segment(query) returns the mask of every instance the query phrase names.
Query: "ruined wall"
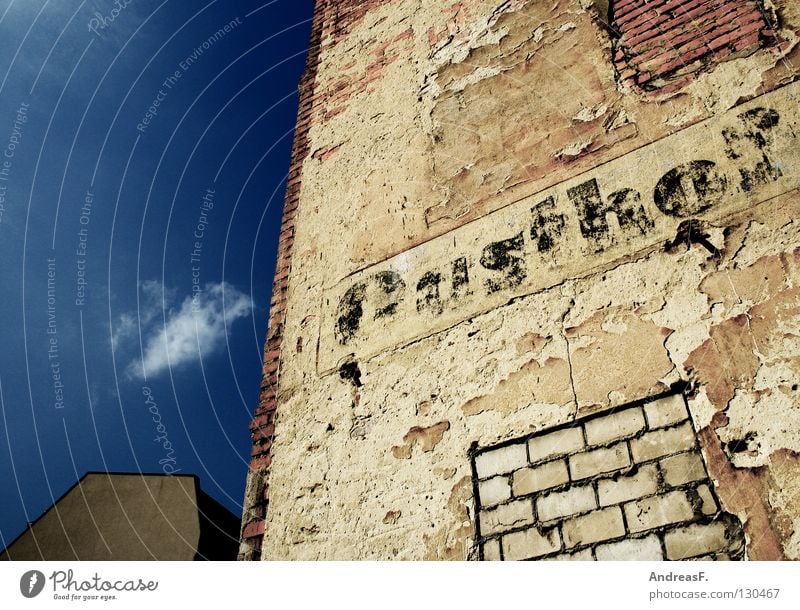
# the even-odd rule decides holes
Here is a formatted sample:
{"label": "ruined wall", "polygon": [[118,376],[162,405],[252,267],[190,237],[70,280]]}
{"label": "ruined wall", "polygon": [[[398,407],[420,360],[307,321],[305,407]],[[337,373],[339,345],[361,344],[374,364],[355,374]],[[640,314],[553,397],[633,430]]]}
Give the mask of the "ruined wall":
{"label": "ruined wall", "polygon": [[[448,559],[553,556],[575,551],[599,559],[611,556],[601,541],[581,541],[579,520],[620,513],[606,542],[676,557],[675,547],[706,525],[715,558],[800,559],[800,332],[799,152],[800,114],[799,9],[791,0],[684,0],[603,2],[588,0],[339,1],[318,3],[295,152],[286,261],[272,304],[280,303],[280,333],[271,328],[262,398],[268,395],[270,422],[253,426],[257,452],[248,488],[243,559]],[[482,454],[564,429],[586,431],[592,419],[615,413],[667,395],[683,395],[688,412],[680,430],[692,431],[692,446],[637,460],[633,453],[615,469],[580,478],[567,458],[558,483],[546,488],[539,477],[520,496],[513,491],[515,470],[537,467],[530,456],[509,471],[482,474],[473,469]],[[506,477],[510,492],[498,506],[529,506],[532,514],[487,534],[479,487],[492,477]],[[647,491],[605,506],[599,488],[640,477],[654,476]],[[700,455],[705,474],[689,482],[669,483],[670,457]],[[652,507],[684,494],[673,514],[641,527],[626,502]],[[542,520],[537,509],[580,494],[588,482],[595,495],[573,511]],[[631,435],[659,433],[648,421]],[[634,445],[621,428],[612,441]]]}

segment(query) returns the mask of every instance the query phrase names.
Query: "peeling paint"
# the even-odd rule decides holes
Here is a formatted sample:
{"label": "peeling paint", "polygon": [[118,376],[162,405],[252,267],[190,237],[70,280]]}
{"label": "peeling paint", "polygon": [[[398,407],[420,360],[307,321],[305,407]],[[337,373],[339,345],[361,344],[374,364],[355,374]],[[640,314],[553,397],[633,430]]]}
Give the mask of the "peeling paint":
{"label": "peeling paint", "polygon": [[444,421],[428,427],[414,427],[403,437],[404,445],[392,447],[392,453],[396,459],[410,459],[414,446],[419,445],[421,452],[431,452],[440,443],[445,432],[450,429],[450,422]]}
{"label": "peeling paint", "polygon": [[[562,425],[683,384],[721,510],[743,521],[748,559],[800,558],[798,379],[800,375],[800,193],[796,179],[796,79],[800,68],[800,7],[790,0],[774,0],[780,43],[711,67],[682,88],[654,95],[624,84],[613,65],[613,44],[602,22],[607,2],[466,0],[450,3],[393,0],[356,13],[339,33],[329,21],[316,78],[308,151],[298,176],[300,192],[291,268],[280,302],[285,309],[277,393],[279,403],[268,478],[260,471],[248,484],[248,507],[269,494],[263,559],[466,559],[476,557],[470,451]],[[783,97],[778,124],[766,113],[745,115]]]}

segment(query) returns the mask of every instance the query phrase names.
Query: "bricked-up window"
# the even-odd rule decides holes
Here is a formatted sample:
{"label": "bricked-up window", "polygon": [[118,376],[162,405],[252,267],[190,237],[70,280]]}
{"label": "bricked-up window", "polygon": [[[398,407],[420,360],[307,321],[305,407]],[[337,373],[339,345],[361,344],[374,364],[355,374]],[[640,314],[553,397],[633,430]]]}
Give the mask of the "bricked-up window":
{"label": "bricked-up window", "polygon": [[562,559],[585,560],[666,560],[698,559],[740,560],[744,552],[744,537],[739,519],[722,511],[705,467],[683,395],[672,395],[641,403],[636,403],[514,441],[476,451],[473,456],[473,470],[477,492],[476,503],[479,556],[487,560]]}
{"label": "bricked-up window", "polygon": [[649,91],[669,91],[678,89],[688,83],[697,73],[722,61],[749,54],[774,40],[774,32],[766,17],[759,0],[614,0],[610,5],[611,32],[615,39],[614,62],[623,81]]}

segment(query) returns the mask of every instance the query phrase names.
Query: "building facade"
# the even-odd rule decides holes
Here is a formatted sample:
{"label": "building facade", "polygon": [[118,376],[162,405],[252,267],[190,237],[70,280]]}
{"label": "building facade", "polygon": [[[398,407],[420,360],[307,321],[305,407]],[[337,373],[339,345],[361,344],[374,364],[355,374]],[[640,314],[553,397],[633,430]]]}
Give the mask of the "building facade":
{"label": "building facade", "polygon": [[241,559],[800,559],[800,147],[800,6],[793,0],[317,0],[287,192],[258,409],[251,425],[253,445],[242,528]]}
{"label": "building facade", "polygon": [[236,559],[238,518],[202,490],[197,476],[131,473],[88,472],[72,486],[0,553],[0,561],[188,561],[197,560],[231,561]]}

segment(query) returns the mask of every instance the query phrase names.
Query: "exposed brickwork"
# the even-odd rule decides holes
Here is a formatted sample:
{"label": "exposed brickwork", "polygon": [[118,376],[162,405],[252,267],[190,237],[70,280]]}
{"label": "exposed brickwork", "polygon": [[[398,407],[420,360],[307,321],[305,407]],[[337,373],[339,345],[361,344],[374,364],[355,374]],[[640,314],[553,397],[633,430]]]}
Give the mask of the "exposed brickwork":
{"label": "exposed brickwork", "polygon": [[392,0],[315,0],[315,14],[324,12],[326,16],[322,39],[323,45],[336,42],[347,37],[357,24],[362,21],[369,11],[389,4]]}
{"label": "exposed brickwork", "polygon": [[239,560],[258,560],[261,556],[265,521],[268,504],[268,474],[272,456],[280,358],[285,320],[285,311],[294,236],[295,219],[300,198],[300,179],[302,164],[309,153],[308,132],[312,124],[313,98],[322,34],[327,15],[323,9],[314,14],[305,71],[299,85],[299,106],[279,240],[277,262],[274,276],[259,402],[250,426],[253,444],[244,503]]}
{"label": "exposed brickwork", "polygon": [[450,40],[458,44],[465,41],[468,37],[465,32],[469,21],[472,17],[470,13],[470,7],[468,2],[464,1],[460,1],[448,5],[441,9],[444,23],[438,27],[432,26],[427,30],[427,37],[431,48],[435,48],[445,41]]}
{"label": "exposed brickwork", "polygon": [[648,91],[671,92],[688,84],[696,74],[722,61],[749,54],[774,40],[775,34],[764,13],[758,0],[618,0],[611,5],[612,29],[616,34],[614,62],[623,81]]}
{"label": "exposed brickwork", "polygon": [[275,417],[278,401],[278,382],[285,321],[286,304],[295,235],[295,221],[300,200],[301,174],[304,161],[310,156],[322,162],[334,156],[339,149],[339,145],[311,152],[308,134],[312,126],[325,122],[343,111],[349,98],[367,90],[369,84],[381,76],[385,68],[401,56],[392,50],[394,45],[410,38],[414,32],[409,29],[371,50],[374,59],[362,73],[343,75],[339,81],[320,86],[318,75],[321,49],[343,39],[370,10],[386,4],[386,0],[316,0],[305,71],[299,85],[299,108],[285,198],[271,302],[259,403],[250,426],[253,442],[243,513],[240,560],[258,560],[261,556],[269,491],[268,474],[272,459]]}
{"label": "exposed brickwork", "polygon": [[735,517],[721,512],[702,459],[683,396],[671,395],[643,404],[635,404],[578,421],[569,426],[477,452],[475,459],[477,483],[476,509],[481,536],[479,541],[482,559],[560,559],[609,560],[742,559],[744,540],[741,524]]}
{"label": "exposed brickwork", "polygon": [[[403,56],[397,45],[413,37],[414,31],[409,27],[389,40],[383,41],[375,41],[374,46],[367,51],[369,61],[363,66],[356,67],[356,62],[350,62],[341,72],[335,81],[316,87],[311,98],[313,102],[313,109],[310,118],[312,124],[329,120],[345,111],[349,101],[361,93],[368,91],[372,83],[382,77],[385,69]],[[351,31],[371,10],[389,4],[385,0],[318,0],[315,2],[314,15],[325,15],[321,33],[321,44],[323,48],[333,45],[346,38]],[[335,155],[339,148],[339,144],[314,152],[314,158],[324,161]]]}

